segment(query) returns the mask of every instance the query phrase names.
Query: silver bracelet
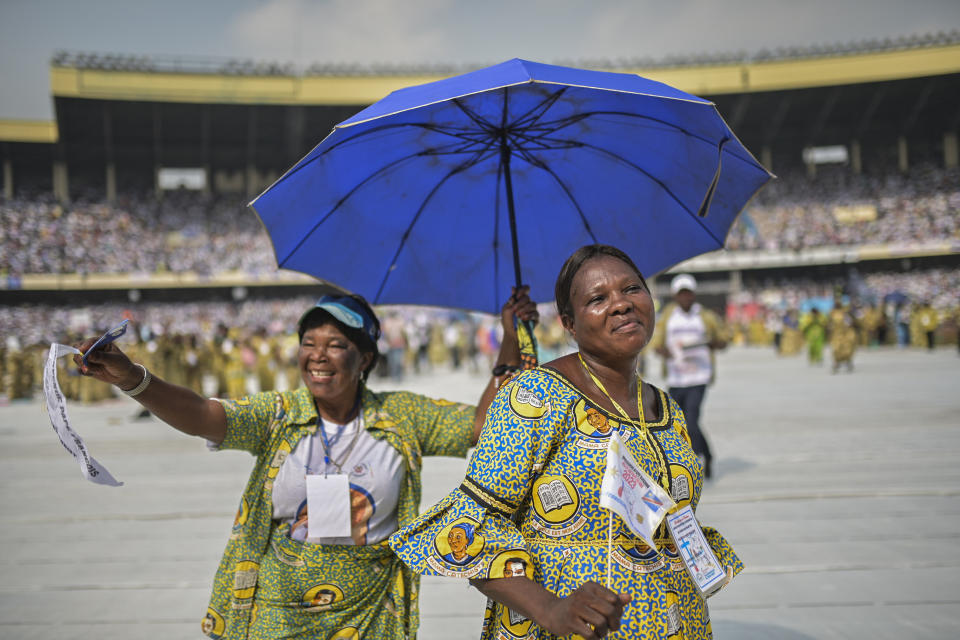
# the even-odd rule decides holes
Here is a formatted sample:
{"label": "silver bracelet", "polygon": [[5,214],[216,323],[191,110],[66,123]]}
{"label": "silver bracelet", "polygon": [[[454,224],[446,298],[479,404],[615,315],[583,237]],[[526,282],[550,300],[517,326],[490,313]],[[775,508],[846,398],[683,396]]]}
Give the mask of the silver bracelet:
{"label": "silver bracelet", "polygon": [[149,371],[142,364],[134,363],[136,367],[139,367],[143,372],[143,378],[137,386],[129,390],[120,389],[123,393],[131,397],[135,397],[141,394],[148,386],[152,382],[152,377]]}

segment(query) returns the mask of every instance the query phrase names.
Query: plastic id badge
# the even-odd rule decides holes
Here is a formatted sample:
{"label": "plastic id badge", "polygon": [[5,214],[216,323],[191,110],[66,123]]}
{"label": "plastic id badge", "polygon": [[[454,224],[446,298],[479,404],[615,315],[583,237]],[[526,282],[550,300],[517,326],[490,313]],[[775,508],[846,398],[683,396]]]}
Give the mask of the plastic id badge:
{"label": "plastic id badge", "polygon": [[680,555],[688,572],[704,598],[716,592],[726,583],[727,575],[706,539],[690,505],[668,515],[665,519]]}
{"label": "plastic id badge", "polygon": [[347,537],[351,536],[350,513],[349,477],[345,474],[330,474],[328,475],[305,475],[306,484],[308,519],[307,539],[314,538]]}
{"label": "plastic id badge", "polygon": [[127,329],[128,320],[123,320],[122,322],[102,335],[82,356],[82,364],[87,367],[87,356],[95,350],[103,347],[124,335]]}

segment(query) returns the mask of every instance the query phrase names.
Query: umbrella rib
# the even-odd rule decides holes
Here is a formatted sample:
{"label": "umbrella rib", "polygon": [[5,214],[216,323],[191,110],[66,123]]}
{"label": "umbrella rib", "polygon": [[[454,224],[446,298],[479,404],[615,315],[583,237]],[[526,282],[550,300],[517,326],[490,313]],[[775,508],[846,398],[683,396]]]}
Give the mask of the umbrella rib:
{"label": "umbrella rib", "polygon": [[711,229],[704,224],[703,219],[689,209],[667,185],[647,171],[641,167],[621,156],[615,153],[588,143],[582,143],[582,146],[589,148],[601,153],[606,154],[635,169],[660,186],[663,191],[664,191],[680,205],[682,209],[706,231],[717,242],[720,248],[725,243],[718,239]]}
{"label": "umbrella rib", "polygon": [[[592,111],[579,114],[560,120],[543,123],[545,125],[556,123],[558,125],[547,131],[544,131],[541,137],[555,132],[574,124],[579,121],[590,117],[608,115],[622,116],[646,120],[660,124],[680,132],[687,136],[701,141],[711,146],[715,146],[715,142],[705,136],[697,134],[683,127],[662,119],[629,112],[617,111]],[[737,158],[735,154],[730,154]]]}
{"label": "umbrella rib", "polygon": [[[515,129],[510,132],[512,139],[521,137],[529,143],[546,139],[552,134],[579,122],[591,117],[606,115],[613,115],[641,119],[660,124],[680,132],[689,137],[696,139],[713,146],[713,142],[704,136],[699,135],[671,122],[645,115],[620,111],[592,111],[572,115],[562,119],[539,123],[535,126],[528,127],[524,129]],[[562,141],[577,146],[577,142]]]}
{"label": "umbrella rib", "polygon": [[510,123],[509,128],[526,127],[525,121],[535,122],[545,115],[549,110],[559,99],[568,88],[564,87],[546,97],[539,103],[530,108],[527,112],[517,117]]}
{"label": "umbrella rib", "polygon": [[324,157],[331,152],[346,144],[368,135],[382,132],[387,130],[408,127],[416,127],[432,131],[468,142],[476,144],[483,144],[483,136],[479,135],[470,136],[471,130],[464,128],[461,133],[457,133],[457,129],[452,127],[445,128],[426,122],[417,122],[413,123],[399,123],[383,125],[355,133],[333,144],[325,150],[293,167],[277,181],[277,184],[285,181],[314,162]]}
{"label": "umbrella rib", "polygon": [[[464,138],[456,133],[457,129],[453,127],[443,127],[427,122],[409,122],[407,123],[396,123],[386,124],[360,131],[338,141],[316,157],[319,157],[328,153],[339,147],[363,137],[392,129],[396,129],[410,127],[422,128],[453,137]],[[461,130],[466,134],[472,131],[470,129],[465,128]]]}
{"label": "umbrella rib", "polygon": [[[536,150],[544,150],[574,148],[582,146],[580,142],[572,140],[558,139],[549,139],[544,137],[544,135],[531,136],[521,131],[515,131],[508,134],[512,141],[521,140],[531,143],[536,143]],[[511,147],[520,150],[528,151],[535,147],[525,146],[521,143],[517,141],[516,145]],[[552,146],[543,141],[562,143],[560,146]]]}
{"label": "umbrella rib", "polygon": [[404,162],[424,155],[421,151],[398,159],[378,169],[369,175],[353,187],[342,197],[333,206],[301,239],[293,249],[289,251],[283,260],[278,262],[278,266],[283,267],[287,260],[294,255],[321,225],[325,222],[355,193],[367,183],[386,171]]}
{"label": "umbrella rib", "polygon": [[327,220],[358,190],[371,180],[388,170],[403,162],[422,156],[448,155],[457,155],[469,152],[473,154],[472,158],[459,165],[455,172],[464,170],[478,163],[484,159],[484,154],[490,151],[492,143],[486,143],[483,148],[470,150],[463,146],[458,150],[438,152],[434,149],[424,150],[398,159],[382,167],[362,180],[343,196],[303,237],[292,250],[288,252],[285,258],[278,262],[278,266],[283,267],[285,263],[292,255],[298,251],[314,232]]}
{"label": "umbrella rib", "polygon": [[588,221],[582,208],[566,183],[560,178],[558,174],[545,163],[539,159],[529,154],[529,152],[523,151],[520,156],[533,166],[537,167],[546,172],[553,177],[576,209],[586,231],[595,245],[598,241]]}
{"label": "umbrella rib", "polygon": [[485,120],[470,109],[465,105],[464,105],[460,99],[454,99],[453,102],[468,118],[476,124],[484,131],[488,133],[493,132],[496,128],[493,124]]}
{"label": "umbrella rib", "polygon": [[468,161],[454,168],[434,186],[424,199],[403,235],[399,245],[382,280],[374,299],[375,304],[378,302],[389,277],[395,266],[398,258],[403,249],[410,234],[429,202],[442,186],[450,179],[450,178],[476,163]]}

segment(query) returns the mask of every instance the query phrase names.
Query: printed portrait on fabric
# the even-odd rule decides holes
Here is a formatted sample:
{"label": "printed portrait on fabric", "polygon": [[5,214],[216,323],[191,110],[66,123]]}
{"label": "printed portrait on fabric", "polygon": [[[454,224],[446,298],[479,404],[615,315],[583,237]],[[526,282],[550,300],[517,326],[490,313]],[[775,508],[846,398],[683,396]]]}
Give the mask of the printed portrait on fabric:
{"label": "printed portrait on fabric", "polygon": [[613,419],[604,412],[581,398],[575,405],[571,414],[578,448],[598,450],[606,448],[610,433],[620,430],[620,422]]}
{"label": "printed portrait on fabric", "polygon": [[336,603],[340,602],[345,598],[342,589],[335,584],[323,583],[310,588],[302,596],[300,606],[309,611],[320,611],[329,609]]}
{"label": "printed portrait on fabric", "polygon": [[435,547],[438,554],[446,563],[456,566],[464,566],[471,562],[482,550],[486,540],[475,532],[480,524],[471,518],[461,518],[452,525],[443,529],[435,541]]}
{"label": "printed portrait on fabric", "polygon": [[468,517],[461,517],[450,524],[441,528],[434,538],[434,548],[432,553],[427,559],[427,563],[435,570],[442,575],[453,577],[473,577],[480,574],[485,565],[479,557],[486,543],[485,537],[478,533],[480,522]]}
{"label": "printed portrait on fabric", "polygon": [[534,579],[533,566],[528,552],[521,549],[510,549],[497,554],[490,562],[487,574],[488,578],[504,578],[521,576],[525,576],[530,579]]}

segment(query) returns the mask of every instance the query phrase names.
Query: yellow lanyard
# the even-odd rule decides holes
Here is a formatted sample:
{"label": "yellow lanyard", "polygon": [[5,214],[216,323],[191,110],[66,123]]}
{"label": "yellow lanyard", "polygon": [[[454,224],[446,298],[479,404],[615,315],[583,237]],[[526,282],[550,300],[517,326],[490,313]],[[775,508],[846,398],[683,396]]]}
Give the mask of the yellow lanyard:
{"label": "yellow lanyard", "polygon": [[[646,424],[642,398],[642,381],[638,376],[637,387],[637,401],[641,430],[646,444],[655,459],[660,475],[661,486],[667,481],[666,462],[660,450],[653,441],[653,437]],[[607,397],[623,418],[631,422],[633,421],[627,413],[612,397],[584,360],[578,351],[578,357],[584,369],[601,392]]]}

